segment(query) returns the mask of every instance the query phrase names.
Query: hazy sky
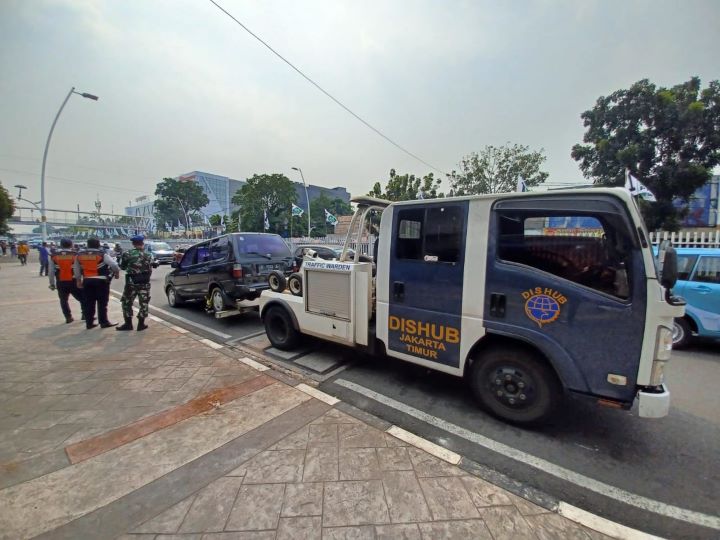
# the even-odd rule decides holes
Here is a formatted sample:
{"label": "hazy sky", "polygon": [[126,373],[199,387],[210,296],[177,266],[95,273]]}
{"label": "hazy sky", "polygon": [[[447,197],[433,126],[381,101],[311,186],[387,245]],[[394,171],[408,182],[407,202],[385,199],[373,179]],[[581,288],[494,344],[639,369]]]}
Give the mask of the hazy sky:
{"label": "hazy sky", "polygon": [[[386,180],[389,169],[423,175],[430,170],[368,130],[290,69],[207,0],[0,0],[0,181],[7,187],[20,183],[28,186],[27,198],[39,200],[42,153],[52,120],[70,87],[100,96],[98,103],[73,95],[55,130],[48,159],[46,193],[47,207],[90,209],[98,193],[105,211],[118,211],[133,198],[150,193],[161,178],[200,169],[242,180],[256,173],[281,172],[299,181],[291,166],[301,166],[309,183],[330,187],[342,184],[353,194],[365,194],[376,180]],[[569,151],[584,135],[580,116],[596,99],[645,77],[660,85],[673,85],[698,74],[704,83],[720,77],[720,1],[477,1],[217,1],[325,88],[390,137],[442,171],[451,171],[463,156],[488,144],[518,143],[545,150],[551,182],[581,182],[583,178]]]}

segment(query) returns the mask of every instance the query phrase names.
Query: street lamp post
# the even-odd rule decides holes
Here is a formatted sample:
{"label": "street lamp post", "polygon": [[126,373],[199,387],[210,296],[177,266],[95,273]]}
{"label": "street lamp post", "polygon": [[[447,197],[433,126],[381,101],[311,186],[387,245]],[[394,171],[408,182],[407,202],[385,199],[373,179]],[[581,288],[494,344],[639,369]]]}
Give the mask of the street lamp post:
{"label": "street lamp post", "polygon": [[45,173],[47,156],[52,135],[57,122],[67,102],[72,94],[77,94],[85,98],[97,101],[99,99],[97,96],[87,93],[75,92],[75,87],[72,87],[70,91],[64,100],[52,124],[47,140],[44,151],[41,175],[41,207],[42,237],[43,241],[47,241],[47,232],[45,206]]}
{"label": "street lamp post", "polygon": [[292,167],[292,169],[297,171],[300,173],[303,184],[305,190],[307,206],[308,220],[308,231],[307,233],[309,237],[311,233],[311,224],[310,205],[308,193],[307,186],[304,179],[304,176],[301,169],[297,167]]}

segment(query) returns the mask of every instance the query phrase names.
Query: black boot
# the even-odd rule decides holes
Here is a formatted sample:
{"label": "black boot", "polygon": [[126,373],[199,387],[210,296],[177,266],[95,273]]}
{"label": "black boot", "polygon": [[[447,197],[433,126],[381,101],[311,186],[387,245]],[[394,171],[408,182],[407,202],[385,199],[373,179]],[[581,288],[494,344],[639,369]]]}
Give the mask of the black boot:
{"label": "black boot", "polygon": [[137,331],[141,331],[147,328],[149,327],[145,324],[145,318],[143,317],[138,317]]}
{"label": "black boot", "polygon": [[100,327],[104,329],[105,328],[114,327],[112,326],[117,326],[117,323],[112,323],[108,321],[107,321],[103,323],[100,323]]}
{"label": "black boot", "polygon": [[124,324],[116,327],[117,332],[118,331],[126,331],[133,330],[132,318],[130,317],[124,317]]}

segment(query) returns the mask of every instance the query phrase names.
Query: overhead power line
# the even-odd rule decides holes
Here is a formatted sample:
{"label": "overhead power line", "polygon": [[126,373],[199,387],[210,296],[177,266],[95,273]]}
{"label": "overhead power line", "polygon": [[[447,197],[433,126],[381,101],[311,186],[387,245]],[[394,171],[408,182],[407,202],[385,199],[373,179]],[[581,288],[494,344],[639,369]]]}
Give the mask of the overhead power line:
{"label": "overhead power line", "polygon": [[289,66],[301,76],[344,110],[378,135],[406,154],[441,174],[446,174],[439,169],[404,147],[383,133],[357,114],[327,91],[277,51],[270,45],[247,27],[234,16],[213,0],[208,0],[214,5],[275,55]]}

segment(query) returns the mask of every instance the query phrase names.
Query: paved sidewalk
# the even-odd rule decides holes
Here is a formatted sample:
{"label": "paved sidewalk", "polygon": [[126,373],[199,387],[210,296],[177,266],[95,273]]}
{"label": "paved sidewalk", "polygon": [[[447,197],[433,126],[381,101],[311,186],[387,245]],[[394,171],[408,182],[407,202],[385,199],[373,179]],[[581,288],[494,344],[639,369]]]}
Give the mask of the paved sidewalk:
{"label": "paved sidewalk", "polygon": [[[65,325],[55,294],[47,289],[47,280],[36,276],[36,268],[4,264],[0,272],[0,523],[0,538],[20,538],[227,539],[328,539],[441,538],[506,539],[607,538],[498,487],[384,432],[380,423],[339,404],[332,406],[295,387],[299,382],[273,370],[257,370],[243,362],[239,351],[212,347],[208,341],[160,320],[151,320],[149,329],[140,333],[85,328],[80,321]],[[111,320],[120,321],[119,303],[111,300]],[[153,281],[153,294],[160,294],[161,283]]]}

